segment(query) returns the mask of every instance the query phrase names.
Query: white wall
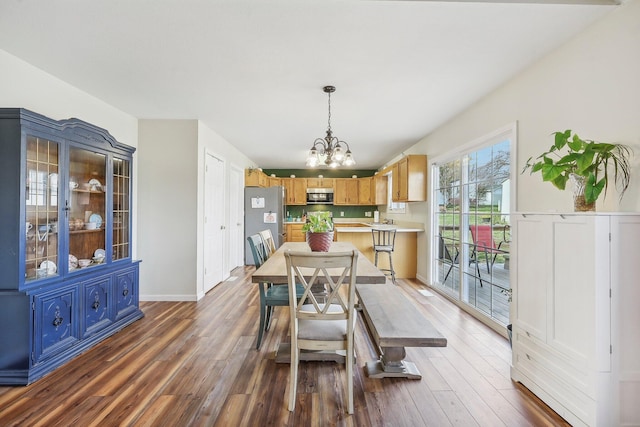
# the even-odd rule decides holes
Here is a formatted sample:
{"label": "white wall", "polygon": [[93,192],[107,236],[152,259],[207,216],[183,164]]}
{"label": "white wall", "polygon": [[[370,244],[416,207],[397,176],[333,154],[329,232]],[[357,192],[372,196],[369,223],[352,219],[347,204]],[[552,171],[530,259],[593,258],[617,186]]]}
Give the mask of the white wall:
{"label": "white wall", "polygon": [[[137,147],[138,143],[138,123],[137,119],[82,91],[4,51],[0,49],[0,108],[6,107],[25,108],[48,117],[58,120],[73,118],[78,118],[105,129],[118,141],[130,146]],[[137,207],[136,201],[137,193],[137,160],[139,155],[135,153],[133,164],[133,208],[134,214],[132,228],[133,237],[132,246],[133,257],[137,258],[137,218],[135,214]]]}
{"label": "white wall", "polygon": [[[640,201],[640,46],[640,0],[634,0],[624,4],[582,33],[422,140],[405,153],[424,153],[431,157],[437,156],[513,122],[518,121],[518,161],[514,168],[520,173],[527,158],[538,155],[552,144],[551,132],[572,128],[585,138],[610,142],[622,142],[633,146],[637,156],[633,159],[632,183],[621,203],[612,187],[605,201],[598,203],[597,211],[640,211]],[[520,211],[573,211],[571,191],[558,191],[551,184],[542,182],[540,175],[517,175],[516,209]],[[427,233],[418,244],[418,276],[425,281],[428,277]],[[428,203],[411,204],[406,220],[424,222],[428,231]]]}
{"label": "white wall", "polygon": [[197,205],[198,159],[197,144],[198,126],[196,120],[139,120],[139,154],[140,158],[138,180],[139,196],[138,200],[139,230],[139,257],[142,261],[140,268],[140,299],[145,300],[195,300],[197,272],[196,267],[197,256],[196,237],[198,220]]}
{"label": "white wall", "polygon": [[[140,156],[139,195],[139,252],[142,262],[140,268],[140,300],[194,301],[204,296],[203,273],[203,247],[204,173],[205,149],[209,150],[227,163],[224,186],[228,189],[230,164],[245,168],[252,164],[250,160],[220,136],[197,120],[140,120],[139,150]],[[229,206],[228,191],[224,191],[227,198],[224,202],[225,207]],[[228,235],[223,243],[228,246]]]}
{"label": "white wall", "polygon": [[25,108],[54,119],[60,120],[74,117],[105,129],[120,142],[135,147],[137,146],[137,119],[84,92],[0,49],[0,67],[2,78],[0,82],[0,107],[8,107]]}

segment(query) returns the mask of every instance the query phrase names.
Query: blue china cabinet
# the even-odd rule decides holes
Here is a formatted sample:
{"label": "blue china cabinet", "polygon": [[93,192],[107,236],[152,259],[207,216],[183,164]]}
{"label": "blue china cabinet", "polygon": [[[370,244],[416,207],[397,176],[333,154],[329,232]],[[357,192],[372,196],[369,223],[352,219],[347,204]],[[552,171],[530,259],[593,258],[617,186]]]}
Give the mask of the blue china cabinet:
{"label": "blue china cabinet", "polygon": [[131,258],[131,221],[132,157],[135,149],[118,142],[105,130],[77,119],[57,121],[24,109],[4,108],[0,110],[0,326],[0,385],[18,385],[31,383],[143,316],[139,308],[138,289],[139,261]]}

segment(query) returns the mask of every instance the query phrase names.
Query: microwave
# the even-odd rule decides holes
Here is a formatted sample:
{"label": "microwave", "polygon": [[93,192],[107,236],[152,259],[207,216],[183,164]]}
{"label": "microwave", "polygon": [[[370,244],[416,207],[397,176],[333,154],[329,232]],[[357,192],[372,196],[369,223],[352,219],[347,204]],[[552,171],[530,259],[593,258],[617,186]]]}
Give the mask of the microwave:
{"label": "microwave", "polygon": [[307,204],[333,204],[333,189],[329,188],[308,188],[306,198]]}

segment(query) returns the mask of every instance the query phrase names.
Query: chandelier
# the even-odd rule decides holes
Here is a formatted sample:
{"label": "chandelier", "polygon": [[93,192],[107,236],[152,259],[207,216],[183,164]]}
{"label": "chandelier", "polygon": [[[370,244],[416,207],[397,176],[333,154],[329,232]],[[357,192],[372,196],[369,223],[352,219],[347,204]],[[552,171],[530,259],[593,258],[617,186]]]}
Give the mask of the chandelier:
{"label": "chandelier", "polygon": [[334,86],[324,86],[323,91],[328,94],[328,126],[325,138],[317,138],[309,151],[306,162],[306,166],[313,167],[324,165],[334,168],[340,166],[351,166],[355,164],[349,145],[344,141],[339,140],[338,138],[333,136],[331,128],[331,101],[330,103],[331,94],[336,90]]}

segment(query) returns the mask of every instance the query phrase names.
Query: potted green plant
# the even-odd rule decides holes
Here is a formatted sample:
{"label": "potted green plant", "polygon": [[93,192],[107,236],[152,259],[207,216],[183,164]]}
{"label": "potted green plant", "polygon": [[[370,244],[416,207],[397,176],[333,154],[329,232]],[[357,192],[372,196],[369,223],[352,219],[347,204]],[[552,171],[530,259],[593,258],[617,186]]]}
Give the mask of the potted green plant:
{"label": "potted green plant", "polygon": [[595,202],[601,194],[606,195],[609,182],[609,174],[613,172],[613,180],[618,186],[621,198],[628,187],[630,180],[630,168],[629,159],[632,153],[631,149],[624,144],[598,142],[581,138],[571,130],[554,133],[555,139],[554,143],[548,150],[537,157],[534,162],[533,157],[528,159],[522,173],[530,168],[530,173],[541,172],[543,181],[548,181],[561,190],[565,189],[567,181],[571,180],[574,187],[574,210],[579,211],[595,211]]}
{"label": "potted green plant", "polygon": [[317,212],[319,213],[307,215],[307,222],[302,227],[302,231],[306,232],[306,240],[312,251],[321,252],[327,252],[329,249],[333,240],[333,224],[330,212]]}

